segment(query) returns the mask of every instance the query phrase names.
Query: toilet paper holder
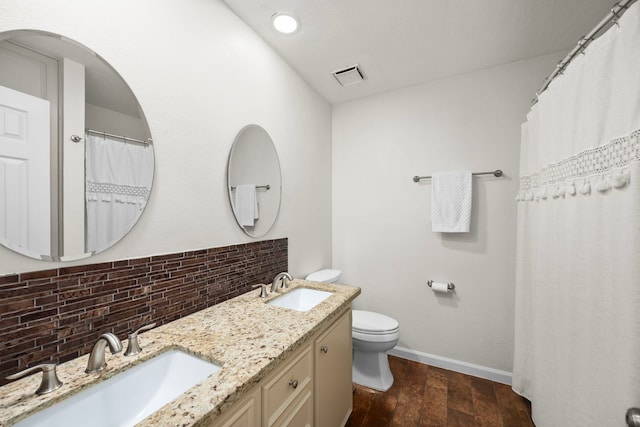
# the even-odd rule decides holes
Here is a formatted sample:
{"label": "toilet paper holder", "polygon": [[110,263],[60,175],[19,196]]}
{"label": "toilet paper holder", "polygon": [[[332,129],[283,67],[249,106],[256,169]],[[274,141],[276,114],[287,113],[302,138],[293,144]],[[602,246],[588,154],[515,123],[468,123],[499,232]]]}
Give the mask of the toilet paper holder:
{"label": "toilet paper holder", "polygon": [[[454,290],[455,288],[455,287],[454,283],[450,282],[448,282],[447,285],[447,289],[450,290]],[[431,288],[434,281],[430,280],[427,283],[427,284]]]}

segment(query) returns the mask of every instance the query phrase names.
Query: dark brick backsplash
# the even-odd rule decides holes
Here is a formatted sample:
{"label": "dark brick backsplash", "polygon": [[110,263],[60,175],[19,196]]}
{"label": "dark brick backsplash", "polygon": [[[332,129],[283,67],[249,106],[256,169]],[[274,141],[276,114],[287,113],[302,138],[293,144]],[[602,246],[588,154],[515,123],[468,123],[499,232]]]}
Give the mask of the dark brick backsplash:
{"label": "dark brick backsplash", "polygon": [[7,383],[4,377],[30,366],[45,362],[62,363],[89,352],[96,339],[104,332],[112,332],[122,339],[142,325],[153,322],[161,325],[247,292],[257,283],[269,283],[277,273],[288,270],[287,238],[118,261],[59,268],[0,277],[0,385]]}

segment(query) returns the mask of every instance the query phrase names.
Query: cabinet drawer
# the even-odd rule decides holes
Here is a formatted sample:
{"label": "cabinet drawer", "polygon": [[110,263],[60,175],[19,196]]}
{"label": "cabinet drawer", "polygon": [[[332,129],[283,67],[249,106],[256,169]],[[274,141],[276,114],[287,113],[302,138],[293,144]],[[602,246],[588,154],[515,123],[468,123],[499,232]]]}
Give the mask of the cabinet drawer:
{"label": "cabinet drawer", "polygon": [[302,392],[311,383],[313,363],[312,354],[310,350],[310,346],[306,346],[292,361],[280,370],[276,372],[274,376],[265,383],[263,387],[263,409],[264,419],[269,420],[268,425],[272,424]]}

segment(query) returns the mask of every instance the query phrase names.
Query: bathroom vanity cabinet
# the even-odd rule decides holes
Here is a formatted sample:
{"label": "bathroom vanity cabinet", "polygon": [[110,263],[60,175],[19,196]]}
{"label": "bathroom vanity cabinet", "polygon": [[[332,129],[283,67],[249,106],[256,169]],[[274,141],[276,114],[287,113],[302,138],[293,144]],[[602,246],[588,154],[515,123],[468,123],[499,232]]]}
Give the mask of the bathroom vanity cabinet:
{"label": "bathroom vanity cabinet", "polygon": [[280,426],[303,427],[310,426],[325,427],[344,426],[352,410],[352,392],[351,369],[352,356],[351,333],[351,310],[349,306],[325,328],[319,331],[280,364],[280,366],[257,384],[242,398],[208,426],[215,427],[262,427]]}
{"label": "bathroom vanity cabinet", "polygon": [[305,312],[274,306],[269,303],[283,295],[271,295],[267,300],[259,297],[259,290],[248,292],[229,300],[145,332],[142,336],[143,352],[133,357],[108,355],[108,368],[98,376],[85,374],[88,355],[58,365],[57,373],[65,385],[55,392],[40,396],[32,394],[40,383],[41,376],[33,375],[4,385],[0,391],[0,426],[10,426],[89,387],[176,348],[207,361],[219,364],[220,369],[138,423],[139,427],[153,427],[166,424],[201,427],[246,427],[295,426],[338,427],[344,425],[352,410],[352,343],[351,332],[352,318],[351,303],[361,292],[357,287],[296,279],[290,282],[288,293],[303,288],[332,293],[327,298]]}
{"label": "bathroom vanity cabinet", "polygon": [[352,410],[352,399],[353,395],[352,384],[352,331],[351,309],[341,316],[314,340],[315,369],[314,400],[317,409],[315,413],[315,426],[344,426]]}

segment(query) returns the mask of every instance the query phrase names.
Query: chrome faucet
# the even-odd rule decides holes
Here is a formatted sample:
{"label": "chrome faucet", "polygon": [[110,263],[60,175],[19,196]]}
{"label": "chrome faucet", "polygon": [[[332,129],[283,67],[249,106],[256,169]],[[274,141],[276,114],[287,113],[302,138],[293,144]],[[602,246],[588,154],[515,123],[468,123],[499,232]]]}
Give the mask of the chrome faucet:
{"label": "chrome faucet", "polygon": [[271,292],[278,292],[282,290],[287,288],[287,282],[293,280],[293,278],[290,274],[286,272],[282,272],[275,276],[272,283]]}
{"label": "chrome faucet", "polygon": [[105,347],[108,345],[112,354],[116,354],[122,350],[122,345],[119,339],[113,333],[104,333],[99,338],[97,342],[95,343],[91,352],[85,372],[88,373],[96,373],[102,371],[107,365],[105,358]]}

